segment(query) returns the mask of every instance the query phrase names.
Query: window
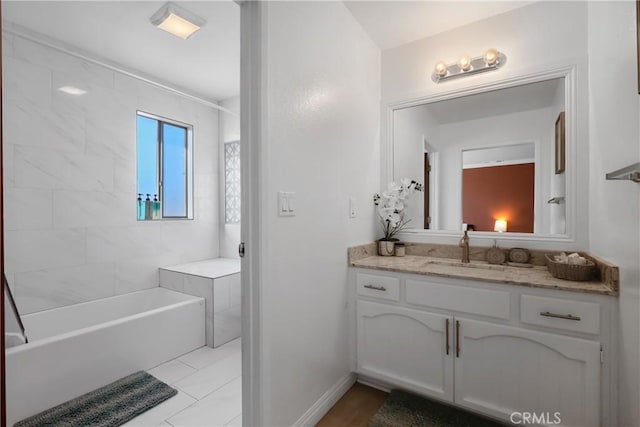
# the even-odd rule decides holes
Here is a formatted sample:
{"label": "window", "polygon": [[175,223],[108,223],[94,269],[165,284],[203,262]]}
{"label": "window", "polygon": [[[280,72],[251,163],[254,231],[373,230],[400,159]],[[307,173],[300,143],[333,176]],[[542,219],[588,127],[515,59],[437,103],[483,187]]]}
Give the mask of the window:
{"label": "window", "polygon": [[241,199],[240,182],[240,141],[232,141],[224,144],[225,180],[225,224],[236,224],[240,222],[240,203]]}
{"label": "window", "polygon": [[188,219],[193,217],[192,200],[192,126],[145,113],[137,112],[137,172],[138,220],[165,219]]}

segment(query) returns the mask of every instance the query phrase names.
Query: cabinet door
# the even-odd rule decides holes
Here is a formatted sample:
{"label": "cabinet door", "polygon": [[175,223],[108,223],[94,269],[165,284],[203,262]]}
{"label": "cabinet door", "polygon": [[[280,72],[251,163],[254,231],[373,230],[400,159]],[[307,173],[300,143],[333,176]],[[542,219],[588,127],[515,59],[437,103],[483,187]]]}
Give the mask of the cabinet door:
{"label": "cabinet door", "polygon": [[[459,353],[455,359],[455,402],[462,406],[508,420],[514,412],[536,414],[539,421],[535,424],[586,427],[599,425],[600,391],[600,343],[592,341],[471,320],[456,318],[455,328],[457,332],[455,345],[459,347]],[[515,414],[514,422],[522,421],[521,415]]]}
{"label": "cabinet door", "polygon": [[358,373],[395,385],[444,400],[453,401],[453,335],[452,331],[453,321],[452,317],[388,305],[362,301],[357,302],[357,367]]}

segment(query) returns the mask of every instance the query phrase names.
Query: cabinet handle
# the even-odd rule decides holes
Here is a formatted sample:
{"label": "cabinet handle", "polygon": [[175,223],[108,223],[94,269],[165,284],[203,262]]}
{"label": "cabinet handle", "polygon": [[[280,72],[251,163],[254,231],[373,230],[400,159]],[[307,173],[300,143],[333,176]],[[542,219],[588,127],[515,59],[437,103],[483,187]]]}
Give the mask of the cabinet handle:
{"label": "cabinet handle", "polygon": [[459,343],[459,339],[460,323],[457,319],[456,321],[456,358],[459,358],[460,348]]}
{"label": "cabinet handle", "polygon": [[566,315],[553,313],[548,311],[547,311],[545,312],[540,312],[540,316],[556,318],[579,321],[582,319],[578,316],[576,316],[569,314]]}
{"label": "cabinet handle", "polygon": [[386,289],[384,286],[368,285],[364,285],[364,289],[365,288],[373,290],[382,291],[386,291]]}
{"label": "cabinet handle", "polygon": [[447,317],[446,322],[446,355],[449,355],[450,346],[449,339],[449,320]]}

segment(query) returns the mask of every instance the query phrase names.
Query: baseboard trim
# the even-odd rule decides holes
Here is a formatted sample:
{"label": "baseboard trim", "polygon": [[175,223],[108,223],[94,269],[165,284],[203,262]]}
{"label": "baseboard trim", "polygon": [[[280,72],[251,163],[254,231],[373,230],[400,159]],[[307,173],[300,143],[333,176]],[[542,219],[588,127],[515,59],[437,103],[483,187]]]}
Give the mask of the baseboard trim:
{"label": "baseboard trim", "polygon": [[309,408],[293,425],[293,427],[302,427],[315,426],[322,418],[351,387],[356,381],[356,375],[353,373],[348,373],[342,377]]}
{"label": "baseboard trim", "polygon": [[394,387],[384,382],[369,378],[365,376],[358,375],[356,379],[357,382],[370,387],[389,393]]}

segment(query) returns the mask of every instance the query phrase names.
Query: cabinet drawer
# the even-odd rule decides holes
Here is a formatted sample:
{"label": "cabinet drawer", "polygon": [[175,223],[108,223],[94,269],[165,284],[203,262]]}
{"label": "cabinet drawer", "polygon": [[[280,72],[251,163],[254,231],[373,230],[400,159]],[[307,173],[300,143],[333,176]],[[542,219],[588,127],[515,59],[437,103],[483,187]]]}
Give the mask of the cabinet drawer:
{"label": "cabinet drawer", "polygon": [[357,294],[360,295],[394,301],[399,301],[399,279],[393,277],[381,276],[361,273],[357,273]]}
{"label": "cabinet drawer", "polygon": [[521,310],[520,317],[522,322],[525,323],[565,330],[593,334],[600,334],[600,304],[595,303],[534,296],[530,295],[521,295]]}
{"label": "cabinet drawer", "polygon": [[480,315],[503,319],[510,319],[510,292],[471,288],[459,286],[420,281],[406,280],[406,299],[407,303]]}

